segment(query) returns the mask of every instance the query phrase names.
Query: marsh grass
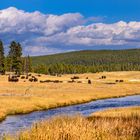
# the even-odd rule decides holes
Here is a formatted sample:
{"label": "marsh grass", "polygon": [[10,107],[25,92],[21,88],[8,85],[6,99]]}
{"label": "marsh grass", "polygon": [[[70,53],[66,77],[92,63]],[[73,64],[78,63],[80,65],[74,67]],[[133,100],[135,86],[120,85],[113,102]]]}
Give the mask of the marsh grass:
{"label": "marsh grass", "polygon": [[113,117],[91,117],[85,118],[79,115],[71,117],[69,116],[60,116],[53,118],[49,120],[43,121],[39,123],[34,124],[30,130],[27,130],[22,132],[15,137],[14,138],[6,137],[5,136],[5,140],[15,139],[16,140],[139,140],[140,136],[140,115],[136,114],[134,115],[129,116]]}

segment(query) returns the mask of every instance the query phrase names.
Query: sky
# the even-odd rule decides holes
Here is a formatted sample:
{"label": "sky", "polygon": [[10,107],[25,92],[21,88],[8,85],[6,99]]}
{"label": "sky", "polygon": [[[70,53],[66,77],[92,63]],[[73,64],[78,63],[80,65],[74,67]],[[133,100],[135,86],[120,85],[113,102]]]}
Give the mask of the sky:
{"label": "sky", "polygon": [[140,48],[140,0],[75,0],[13,0],[4,0],[0,5],[0,38],[4,43],[6,51],[10,42],[14,40],[20,42],[23,48],[24,55],[42,55],[58,53],[70,51],[80,50],[107,49],[121,49],[136,48]]}

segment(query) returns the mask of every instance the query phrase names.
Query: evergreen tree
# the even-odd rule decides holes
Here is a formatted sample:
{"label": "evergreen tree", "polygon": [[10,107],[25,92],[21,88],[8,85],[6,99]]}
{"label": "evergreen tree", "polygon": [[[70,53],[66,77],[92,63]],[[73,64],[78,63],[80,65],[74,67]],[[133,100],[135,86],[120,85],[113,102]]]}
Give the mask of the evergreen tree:
{"label": "evergreen tree", "polygon": [[32,70],[32,62],[30,56],[28,54],[27,60],[28,68],[28,72],[31,72]]}
{"label": "evergreen tree", "polygon": [[20,74],[21,72],[22,66],[22,62],[21,58],[22,54],[22,49],[20,43],[16,43],[14,40],[13,42],[11,42],[9,49],[10,47],[10,49],[8,57],[10,58],[11,62],[11,70],[15,72],[16,74]]}
{"label": "evergreen tree", "polygon": [[0,41],[0,74],[5,74],[4,61],[4,50],[2,41]]}
{"label": "evergreen tree", "polygon": [[32,71],[31,60],[29,54],[28,57],[26,57],[25,56],[23,65],[24,69],[25,74],[26,72],[26,74],[28,78],[28,73]]}

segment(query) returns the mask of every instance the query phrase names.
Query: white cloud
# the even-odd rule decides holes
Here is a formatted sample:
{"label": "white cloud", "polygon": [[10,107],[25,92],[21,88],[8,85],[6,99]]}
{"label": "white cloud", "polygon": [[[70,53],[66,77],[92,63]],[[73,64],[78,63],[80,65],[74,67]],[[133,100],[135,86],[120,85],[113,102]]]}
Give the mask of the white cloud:
{"label": "white cloud", "polygon": [[90,46],[107,45],[137,45],[136,47],[140,45],[140,38],[139,40],[140,34],[140,23],[138,22],[132,22],[128,23],[121,21],[120,22],[112,24],[107,24],[99,23],[93,24],[86,26],[76,26],[71,28],[66,31],[68,32],[62,32],[49,37],[42,37],[38,38],[37,42],[48,42],[51,44],[57,44],[55,43],[62,44],[62,43],[65,44],[66,46],[79,45]]}
{"label": "white cloud", "polygon": [[[102,17],[93,17],[85,18],[79,13],[70,13],[61,15],[57,15],[43,14],[37,11],[31,13],[20,10],[13,7],[7,8],[9,9],[0,10],[0,39],[4,40],[5,44],[6,44],[13,40],[16,40],[22,43],[24,52],[29,53],[29,52],[33,55],[53,53],[57,52],[66,51],[70,49],[74,50],[78,49],[75,47],[80,46],[86,49],[90,48],[93,49],[98,46],[123,45],[140,47],[140,22],[131,22],[127,23],[123,21],[118,22],[113,24],[98,23],[94,23],[94,21],[98,20]],[[90,20],[90,25],[89,23]]]}
{"label": "white cloud", "polygon": [[29,47],[25,47],[24,50],[26,54],[26,55],[30,55],[34,56],[42,54],[41,55],[51,54],[58,53],[60,53],[64,51],[59,49],[54,48],[50,48],[42,46],[27,46]]}
{"label": "white cloud", "polygon": [[60,32],[63,32],[70,28],[83,23],[84,21],[84,20],[83,16],[78,13],[74,14],[65,14],[60,16],[54,15],[49,15],[46,21],[46,24],[45,35],[48,35]]}
{"label": "white cloud", "polygon": [[69,28],[83,23],[84,19],[82,15],[78,13],[74,13],[74,14],[71,13],[58,16],[56,15],[46,15],[41,13],[37,11],[32,13],[25,12],[21,10],[19,10],[13,7],[10,7],[10,8],[3,10],[0,11],[0,32],[3,33],[11,32],[17,34],[22,34],[27,32],[40,34],[47,35],[48,35],[63,31]]}

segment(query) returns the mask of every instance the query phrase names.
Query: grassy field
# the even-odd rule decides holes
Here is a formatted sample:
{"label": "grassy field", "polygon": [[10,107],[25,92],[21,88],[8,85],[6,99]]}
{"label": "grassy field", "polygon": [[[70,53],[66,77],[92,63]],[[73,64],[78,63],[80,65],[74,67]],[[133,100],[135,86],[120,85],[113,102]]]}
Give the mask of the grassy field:
{"label": "grassy field", "polygon": [[[56,117],[49,120],[43,121],[39,123],[33,125],[31,129],[26,131],[22,132],[15,137],[14,138],[8,137],[4,139],[9,140],[15,139],[18,140],[112,140],[139,140],[140,138],[140,107],[134,107],[132,108],[123,108],[112,110],[107,110],[104,112],[96,113],[87,118],[82,117],[80,116],[76,116],[70,117],[66,116]],[[113,118],[111,114],[111,113],[113,113]]]}
{"label": "grassy field", "polygon": [[118,117],[116,118],[124,116],[122,117],[124,117],[139,116],[140,118],[140,107],[127,107],[125,108],[120,108],[114,109],[110,109],[99,112],[97,112],[91,115],[92,118],[92,116],[101,117],[109,117],[107,118],[111,117],[114,118]]}
{"label": "grassy field", "polygon": [[[77,81],[82,81],[82,83],[68,83],[68,82],[73,75],[62,75],[62,77],[43,75],[39,77],[35,74],[38,79],[41,80],[60,80],[64,82],[62,83],[42,83],[38,82],[36,83],[32,83],[26,80],[21,80],[17,83],[9,83],[7,79],[9,78],[6,76],[0,76],[0,120],[2,120],[8,115],[20,114],[27,113],[38,110],[42,110],[56,107],[60,106],[64,106],[68,105],[81,103],[99,99],[116,97],[130,95],[140,94],[140,72],[112,72],[108,73],[104,72],[104,73],[89,74],[85,74],[75,75],[80,77],[81,78]],[[115,80],[121,80],[121,79],[125,81],[122,83],[118,83],[114,84]],[[88,84],[86,77],[88,77],[92,82],[92,84]],[[102,75],[106,75],[107,79],[99,79]]]}

